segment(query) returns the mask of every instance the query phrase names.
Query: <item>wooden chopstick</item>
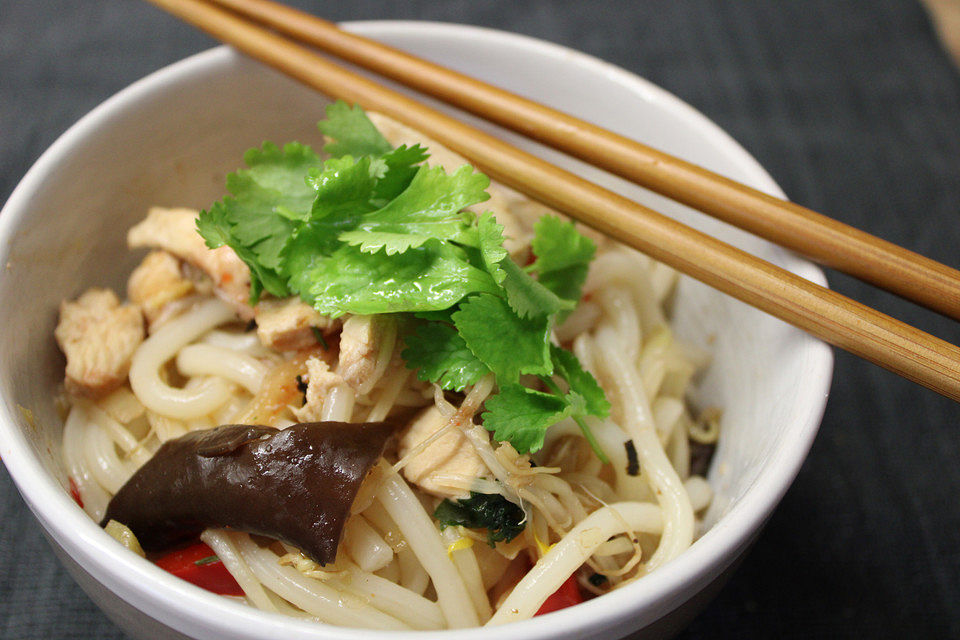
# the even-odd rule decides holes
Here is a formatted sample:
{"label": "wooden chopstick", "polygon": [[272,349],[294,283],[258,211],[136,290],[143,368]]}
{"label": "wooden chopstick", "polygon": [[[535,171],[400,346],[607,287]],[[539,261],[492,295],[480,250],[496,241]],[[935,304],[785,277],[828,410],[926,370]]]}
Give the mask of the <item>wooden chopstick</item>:
{"label": "wooden chopstick", "polygon": [[163,8],[255,58],[331,96],[381,112],[419,130],[470,159],[483,172],[703,282],[805,330],[811,334],[956,400],[960,400],[960,349],[937,338],[735,248],[588,181],[409,98],[339,66],[309,50],[240,17],[201,0],[149,0]]}
{"label": "wooden chopstick", "polygon": [[897,294],[947,316],[960,320],[960,271],[801,206],[764,193],[590,123],[470,77],[361,36],[345,32],[329,21],[268,0],[210,0],[317,48],[569,154],[651,190],[807,256],[817,262]]}

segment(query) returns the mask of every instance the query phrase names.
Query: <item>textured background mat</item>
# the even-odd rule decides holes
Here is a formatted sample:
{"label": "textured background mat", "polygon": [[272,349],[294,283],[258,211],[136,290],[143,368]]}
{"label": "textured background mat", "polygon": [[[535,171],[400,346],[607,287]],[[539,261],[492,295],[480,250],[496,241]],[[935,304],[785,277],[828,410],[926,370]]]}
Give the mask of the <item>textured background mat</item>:
{"label": "textured background mat", "polygon": [[[678,95],[724,127],[764,165],[792,199],[949,264],[960,267],[960,78],[939,46],[921,5],[907,0],[770,0],[551,1],[303,1],[295,3],[334,20],[397,18],[463,22],[519,32],[580,49],[638,73]],[[681,637],[685,638],[960,638],[960,406],[850,356],[839,353],[831,397],[820,434],[801,473],[749,556],[721,594]],[[4,201],[33,161],[69,125],[112,93],[150,72],[215,43],[144,3],[122,0],[0,2],[0,201]],[[4,470],[0,472],[0,639],[109,639],[122,637],[56,563]],[[958,344],[959,326],[841,276],[829,273],[832,287]]]}

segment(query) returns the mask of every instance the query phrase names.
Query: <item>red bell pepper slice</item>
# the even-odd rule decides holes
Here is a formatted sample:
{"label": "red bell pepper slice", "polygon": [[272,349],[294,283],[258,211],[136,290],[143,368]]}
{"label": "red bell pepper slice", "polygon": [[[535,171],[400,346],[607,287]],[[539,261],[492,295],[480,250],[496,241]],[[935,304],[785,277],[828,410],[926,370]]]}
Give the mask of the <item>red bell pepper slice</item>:
{"label": "red bell pepper slice", "polygon": [[170,552],[154,560],[156,565],[174,575],[204,589],[220,595],[235,596],[243,596],[244,592],[236,581],[210,547],[204,543],[199,541],[190,546]]}
{"label": "red bell pepper slice", "polygon": [[536,616],[548,613],[578,604],[583,602],[583,598],[576,580],[575,576],[571,576],[561,585],[559,589],[546,599],[535,615]]}
{"label": "red bell pepper slice", "polygon": [[84,508],[84,504],[77,485],[75,481],[72,477],[69,477],[69,491],[71,496],[80,508]]}

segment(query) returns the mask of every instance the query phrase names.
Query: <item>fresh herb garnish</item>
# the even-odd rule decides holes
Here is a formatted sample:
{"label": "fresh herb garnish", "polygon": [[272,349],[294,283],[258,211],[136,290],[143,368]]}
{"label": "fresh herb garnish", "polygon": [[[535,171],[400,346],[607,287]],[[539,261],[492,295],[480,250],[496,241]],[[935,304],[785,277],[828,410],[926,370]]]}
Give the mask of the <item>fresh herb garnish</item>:
{"label": "fresh herb garnish", "polygon": [[[324,161],[309,146],[293,143],[281,148],[268,143],[245,154],[246,168],[229,175],[226,185],[231,194],[199,215],[198,230],[211,248],[228,244],[251,269],[251,303],[265,291],[276,296],[298,295],[321,313],[336,317],[345,314],[403,314],[410,320],[403,357],[419,378],[459,392],[492,372],[499,391],[487,400],[483,426],[524,454],[542,448],[546,428],[567,417],[574,418],[601,459],[607,461],[586,425],[586,416],[606,417],[610,408],[600,387],[572,354],[550,343],[551,328],[575,306],[596,246],[570,223],[549,215],[536,222],[532,249],[537,258],[526,270],[515,264],[504,247],[503,228],[489,211],[477,216],[466,209],[487,200],[488,178],[467,165],[448,175],[442,168],[422,165],[428,154],[421,146],[392,148],[360,108],[339,102],[327,108],[327,119],[318,126],[332,141],[324,148],[332,157]],[[539,389],[521,385],[524,374],[539,377]]]}
{"label": "fresh herb garnish", "polygon": [[320,344],[324,351],[329,351],[329,348],[323,333],[319,327],[313,326],[312,325],[311,330],[313,335],[316,341]]}
{"label": "fresh herb garnish", "polygon": [[499,541],[509,542],[525,529],[525,515],[522,509],[499,494],[487,494],[472,492],[469,498],[453,501],[446,499],[439,504],[433,514],[443,528],[450,526],[462,526],[473,529],[486,529],[488,542],[492,548]]}
{"label": "fresh herb garnish", "polygon": [[535,234],[531,247],[536,259],[527,269],[538,274],[539,282],[563,300],[578,301],[580,297],[580,292],[587,275],[589,263],[595,254],[596,247],[590,239],[578,233],[573,224],[565,223],[555,216],[542,216],[534,226]]}

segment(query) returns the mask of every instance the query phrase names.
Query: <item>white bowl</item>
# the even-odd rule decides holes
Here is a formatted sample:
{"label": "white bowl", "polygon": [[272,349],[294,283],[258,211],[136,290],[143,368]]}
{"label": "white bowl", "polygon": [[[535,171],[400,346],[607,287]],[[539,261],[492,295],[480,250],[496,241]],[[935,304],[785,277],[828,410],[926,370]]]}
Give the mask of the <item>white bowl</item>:
{"label": "white bowl", "polygon": [[[0,456],[63,563],[92,599],[131,637],[241,640],[341,638],[345,640],[387,638],[387,633],[330,627],[263,613],[191,586],[122,549],[70,500],[60,459],[61,423],[52,400],[64,367],[52,337],[58,303],[95,284],[120,290],[135,260],[125,252],[125,232],[152,205],[204,207],[222,194],[225,173],[237,167],[244,150],[267,139],[280,142],[296,139],[320,145],[314,123],[322,117],[325,98],[222,46],[169,66],[115,95],[76,124],[39,159],[13,193],[0,215],[0,295],[3,332],[0,336]],[[794,478],[818,429],[830,382],[833,357],[827,346],[772,318],[686,278],[680,284],[675,323],[682,338],[711,347],[716,359],[698,390],[703,401],[725,407],[722,437],[709,477],[717,496],[707,516],[708,531],[681,557],[647,577],[616,592],[549,616],[496,629],[497,638],[526,640],[622,636],[644,627],[652,638],[671,634],[702,606],[756,535]],[[347,27],[563,109],[777,195],[781,190],[754,160],[723,131],[675,97],[629,73],[586,55],[533,39],[481,28],[414,22],[351,23]],[[545,156],[823,285],[822,271],[785,251],[548,151]],[[432,633],[435,638],[468,640],[492,637],[487,629]]]}

